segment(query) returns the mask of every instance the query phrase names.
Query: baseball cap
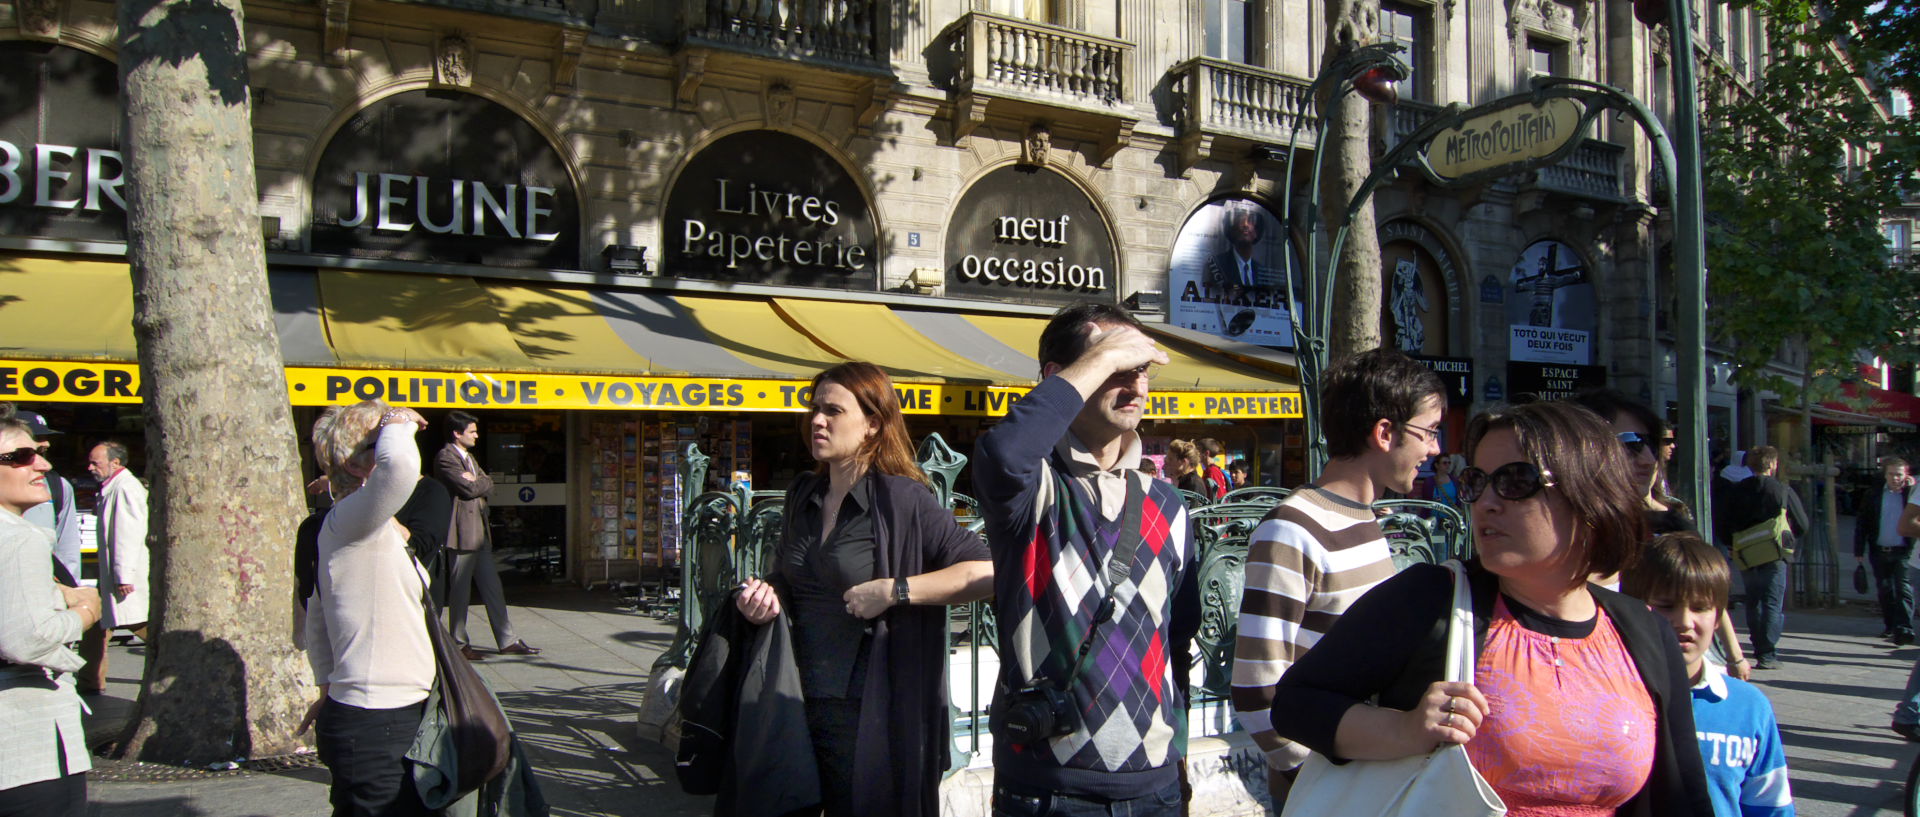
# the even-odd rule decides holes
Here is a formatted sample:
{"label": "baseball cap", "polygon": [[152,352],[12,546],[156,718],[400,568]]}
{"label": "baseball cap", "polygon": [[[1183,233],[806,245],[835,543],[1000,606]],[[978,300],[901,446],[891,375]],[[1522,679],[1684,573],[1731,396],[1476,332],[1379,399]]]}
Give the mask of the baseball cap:
{"label": "baseball cap", "polygon": [[15,419],[27,425],[31,434],[36,437],[63,434],[49,427],[43,415],[36,412],[22,410],[15,413]]}

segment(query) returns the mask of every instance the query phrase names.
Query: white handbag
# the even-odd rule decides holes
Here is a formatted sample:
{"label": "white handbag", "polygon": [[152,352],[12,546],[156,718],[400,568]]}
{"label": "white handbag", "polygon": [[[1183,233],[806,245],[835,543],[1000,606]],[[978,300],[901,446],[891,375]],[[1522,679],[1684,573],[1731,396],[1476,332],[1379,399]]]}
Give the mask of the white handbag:
{"label": "white handbag", "polygon": [[[1337,766],[1318,753],[1311,754],[1302,765],[1284,806],[1283,817],[1386,817],[1442,815],[1449,817],[1499,817],[1508,811],[1498,795],[1474,768],[1463,745],[1449,744],[1426,754],[1385,761],[1356,760]],[[1471,681],[1474,672],[1473,621],[1471,595],[1464,568],[1457,560],[1445,563],[1454,576],[1454,602],[1449,623],[1445,678],[1448,682]]]}

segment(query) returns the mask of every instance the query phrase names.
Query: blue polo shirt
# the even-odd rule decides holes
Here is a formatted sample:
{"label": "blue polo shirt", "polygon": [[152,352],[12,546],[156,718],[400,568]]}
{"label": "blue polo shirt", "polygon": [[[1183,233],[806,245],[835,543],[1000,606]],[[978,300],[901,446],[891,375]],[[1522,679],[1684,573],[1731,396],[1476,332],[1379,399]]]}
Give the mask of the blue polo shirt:
{"label": "blue polo shirt", "polygon": [[1726,676],[1721,668],[1706,664],[1701,682],[1692,688],[1692,701],[1698,741],[1716,817],[1770,817],[1794,815],[1784,751],[1779,736],[1775,715],[1766,697],[1752,684]]}

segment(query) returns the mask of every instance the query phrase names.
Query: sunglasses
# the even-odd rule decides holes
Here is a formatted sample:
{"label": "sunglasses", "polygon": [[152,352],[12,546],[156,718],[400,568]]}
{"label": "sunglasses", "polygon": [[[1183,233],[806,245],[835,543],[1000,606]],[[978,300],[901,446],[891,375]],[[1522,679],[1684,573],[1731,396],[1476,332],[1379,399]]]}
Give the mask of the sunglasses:
{"label": "sunglasses", "polygon": [[1647,450],[1649,442],[1638,433],[1630,431],[1626,431],[1615,434],[1629,456],[1635,458]]}
{"label": "sunglasses", "polygon": [[1527,462],[1513,462],[1502,466],[1489,473],[1475,467],[1467,467],[1457,478],[1459,496],[1463,502],[1472,503],[1490,486],[1499,497],[1511,501],[1525,500],[1556,484],[1550,471]]}
{"label": "sunglasses", "polygon": [[37,458],[43,456],[42,449],[35,447],[22,447],[6,452],[0,452],[0,466],[25,467],[33,465]]}

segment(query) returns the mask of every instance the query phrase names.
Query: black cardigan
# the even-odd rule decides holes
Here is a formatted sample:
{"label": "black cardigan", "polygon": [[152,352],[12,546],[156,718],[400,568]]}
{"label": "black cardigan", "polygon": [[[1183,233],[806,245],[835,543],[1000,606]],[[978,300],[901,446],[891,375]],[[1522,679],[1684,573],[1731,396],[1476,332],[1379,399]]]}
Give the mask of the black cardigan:
{"label": "black cardigan", "polygon": [[[1343,763],[1333,753],[1335,730],[1348,709],[1378,694],[1381,707],[1412,710],[1430,684],[1443,678],[1447,619],[1452,606],[1452,573],[1437,565],[1414,565],[1368,592],[1341,616],[1329,633],[1282,675],[1270,714],[1276,733]],[[1653,768],[1645,788],[1618,811],[1622,815],[1710,817],[1714,814],[1696,738],[1689,681],[1672,627],[1640,601],[1592,584],[1588,588],[1614,623],[1652,699],[1659,722]],[[1472,561],[1468,565],[1475,609],[1476,653],[1482,647],[1498,590],[1497,578]]]}
{"label": "black cardigan", "polygon": [[[862,816],[938,817],[940,780],[950,762],[950,712],[945,667],[949,635],[948,608],[939,604],[891,608],[874,620],[857,732],[854,766],[854,814]],[[983,538],[959,525],[950,509],[941,507],[928,486],[907,477],[871,474],[875,540],[875,578],[915,576],[966,561],[988,561],[991,557]],[[827,488],[817,473],[801,473],[787,492],[788,520],[809,492]],[[784,555],[774,558],[772,579],[779,588],[785,585],[778,572],[785,562]]]}

